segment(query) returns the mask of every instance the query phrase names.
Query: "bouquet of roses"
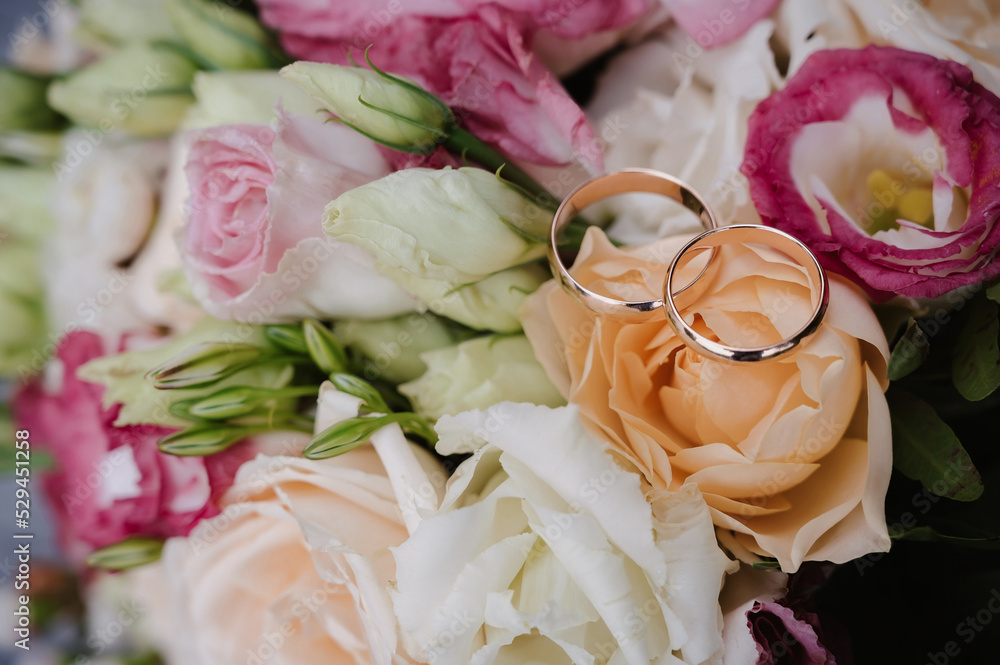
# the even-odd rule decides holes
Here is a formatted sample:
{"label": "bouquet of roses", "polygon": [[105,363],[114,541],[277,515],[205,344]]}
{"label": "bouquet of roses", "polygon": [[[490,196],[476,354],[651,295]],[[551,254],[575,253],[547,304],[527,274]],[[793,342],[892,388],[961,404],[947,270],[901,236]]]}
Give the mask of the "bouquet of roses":
{"label": "bouquet of roses", "polygon": [[[70,662],[648,665],[982,661],[999,646],[1000,462],[991,430],[1000,392],[1000,12],[982,3],[834,0],[596,0],[351,2],[339,0],[49,0],[15,26],[0,101],[0,373],[7,387],[0,432],[14,493],[13,651],[60,654]],[[44,495],[62,551],[58,561],[31,559]]]}

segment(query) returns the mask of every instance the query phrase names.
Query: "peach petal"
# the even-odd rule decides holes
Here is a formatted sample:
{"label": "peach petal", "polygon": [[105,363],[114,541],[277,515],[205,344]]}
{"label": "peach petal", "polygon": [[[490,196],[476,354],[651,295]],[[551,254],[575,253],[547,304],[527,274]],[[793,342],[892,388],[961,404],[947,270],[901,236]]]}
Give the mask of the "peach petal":
{"label": "peach petal", "polygon": [[732,498],[761,498],[788,491],[802,484],[806,479],[821,467],[817,464],[807,464],[760,462],[755,463],[745,459],[741,464],[727,464],[703,468],[690,475],[685,482],[693,482],[706,492],[718,494]]}

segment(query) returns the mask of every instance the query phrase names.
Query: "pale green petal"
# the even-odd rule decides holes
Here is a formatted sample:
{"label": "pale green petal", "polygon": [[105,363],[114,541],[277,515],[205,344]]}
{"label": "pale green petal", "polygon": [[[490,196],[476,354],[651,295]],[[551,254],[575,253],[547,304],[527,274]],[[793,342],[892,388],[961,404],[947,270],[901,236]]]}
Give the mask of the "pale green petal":
{"label": "pale green petal", "polygon": [[462,342],[457,345],[429,352],[420,356],[429,368],[420,378],[400,386],[400,391],[410,399],[417,413],[433,420],[447,414],[454,414],[472,409],[484,409],[494,404],[507,401],[524,402],[548,406],[561,406],[566,402],[552,383],[535,357],[531,345],[523,335],[506,336],[495,335]]}

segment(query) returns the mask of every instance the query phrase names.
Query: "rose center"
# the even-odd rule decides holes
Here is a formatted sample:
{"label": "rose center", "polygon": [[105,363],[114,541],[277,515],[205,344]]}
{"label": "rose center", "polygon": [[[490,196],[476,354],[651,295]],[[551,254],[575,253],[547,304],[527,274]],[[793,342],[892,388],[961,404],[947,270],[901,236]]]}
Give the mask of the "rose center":
{"label": "rose center", "polygon": [[872,213],[861,227],[870,235],[883,231],[900,228],[898,220],[904,219],[929,229],[934,230],[933,191],[931,183],[907,182],[896,174],[880,169],[873,169],[867,177],[867,189],[872,198],[868,208]]}

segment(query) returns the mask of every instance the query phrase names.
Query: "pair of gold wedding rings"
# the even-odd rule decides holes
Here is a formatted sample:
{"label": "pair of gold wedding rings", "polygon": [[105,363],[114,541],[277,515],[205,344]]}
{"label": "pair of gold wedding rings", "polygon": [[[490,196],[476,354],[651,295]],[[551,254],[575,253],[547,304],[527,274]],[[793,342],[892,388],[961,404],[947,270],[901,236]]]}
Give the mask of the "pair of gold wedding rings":
{"label": "pair of gold wedding rings", "polygon": [[[634,321],[646,321],[665,314],[667,321],[685,344],[703,356],[727,363],[767,362],[781,357],[795,349],[819,328],[829,303],[829,283],[825,272],[813,252],[799,240],[780,230],[762,225],[746,224],[719,226],[716,217],[703,199],[683,182],[667,174],[647,169],[628,169],[593,178],[579,186],[567,196],[556,211],[549,237],[548,258],[553,274],[567,291],[582,304],[601,316]],[[663,295],[660,299],[637,301],[621,300],[594,292],[580,284],[569,271],[558,251],[560,233],[586,207],[612,196],[635,192],[658,194],[678,202],[697,216],[705,230],[683,246],[669,264],[663,286]],[[813,288],[814,309],[807,322],[793,334],[777,343],[759,347],[739,347],[729,346],[699,333],[682,315],[710,288],[718,266],[718,248],[728,243],[759,243],[781,252],[805,268]],[[693,254],[710,251],[706,264],[691,282],[677,289],[675,279],[679,269],[690,261]]]}

